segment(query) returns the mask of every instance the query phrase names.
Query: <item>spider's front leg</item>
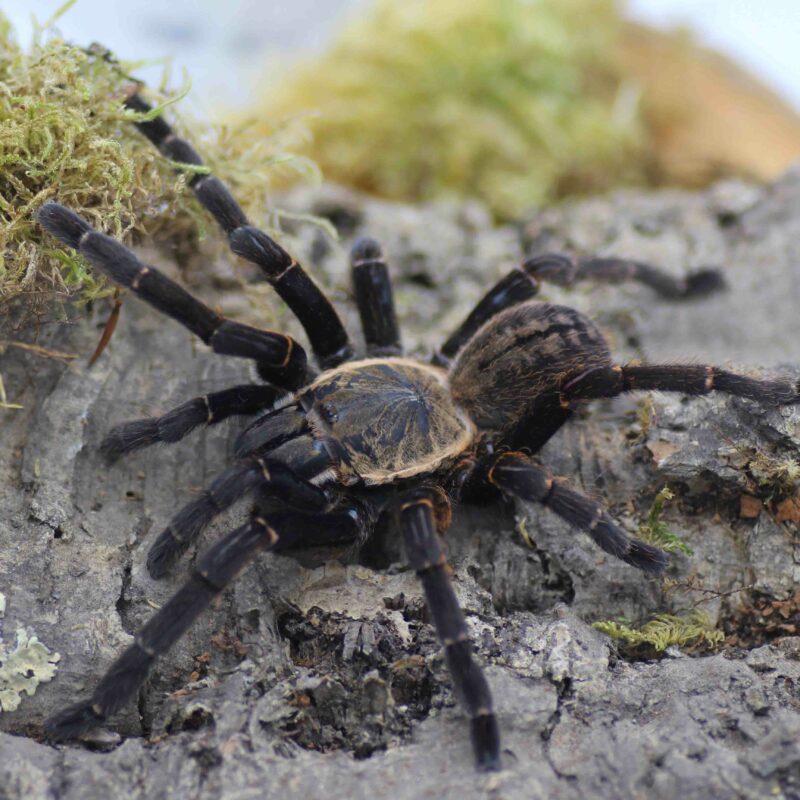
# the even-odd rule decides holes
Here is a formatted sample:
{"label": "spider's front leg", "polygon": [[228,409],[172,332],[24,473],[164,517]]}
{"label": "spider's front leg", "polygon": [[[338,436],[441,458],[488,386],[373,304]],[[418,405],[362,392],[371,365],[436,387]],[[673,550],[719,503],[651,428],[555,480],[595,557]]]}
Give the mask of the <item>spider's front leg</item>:
{"label": "spider's front leg", "polygon": [[49,233],[81,254],[94,266],[117,283],[128,288],[159,311],[175,320],[196,335],[216,353],[250,359],[256,362],[259,373],[264,380],[294,390],[306,380],[307,359],[304,349],[289,336],[256,328],[224,318],[155,268],[142,263],[133,252],[116,240],[93,229],[86,220],[59,203],[49,202],[37,212],[37,220]]}
{"label": "spider's front leg", "polygon": [[[245,214],[226,186],[215,176],[207,174],[194,174],[188,181],[199,201],[212,215],[227,236],[233,252],[258,266],[269,282],[299,320],[307,334],[318,361],[323,368],[328,368],[352,358],[353,349],[346,331],[332,304],[298,262],[268,235],[250,224]],[[174,161],[202,167],[203,161],[192,145],[177,135],[162,116],[137,122],[135,126],[167,157]],[[126,101],[126,108],[146,115],[153,110],[138,94],[132,94]]]}
{"label": "spider's front leg", "polygon": [[166,651],[185,633],[192,623],[258,554],[267,550],[278,552],[307,543],[320,544],[326,541],[362,540],[368,536],[372,520],[360,506],[353,505],[325,514],[303,514],[284,512],[252,517],[249,522],[225,536],[203,556],[184,585],[137,633],[134,641],[110,667],[89,699],[68,708],[47,720],[46,729],[51,739],[58,740],[72,738],[100,725],[132,699],[144,681],[155,659]]}
{"label": "spider's front leg", "polygon": [[[450,582],[447,563],[437,533],[437,521],[443,529],[449,524],[450,514],[449,502],[441,491],[424,489],[405,496],[400,502],[398,515],[408,561],[421,580],[438,636],[444,646],[446,659],[457,696],[470,717],[471,738],[477,766],[482,770],[495,770],[500,768],[500,742],[498,724],[492,708],[492,700],[488,684],[480,667],[473,658],[473,647],[463,614]],[[437,500],[445,506],[439,514],[434,513]]]}
{"label": "spider's front leg", "polygon": [[196,397],[158,417],[152,417],[129,421],[116,426],[105,436],[101,445],[101,451],[108,459],[113,460],[124,454],[159,443],[173,443],[179,441],[199,426],[216,424],[233,416],[248,416],[270,408],[278,399],[286,394],[285,390],[269,385],[245,384]]}
{"label": "spider's front leg", "polygon": [[365,237],[355,243],[351,251],[351,274],[368,355],[373,356],[395,356],[403,354],[402,347],[396,314],[390,277],[381,247],[376,240]]}
{"label": "spider's front leg", "polygon": [[[260,489],[264,495],[279,497],[285,503],[297,509],[323,510],[328,504],[328,497],[325,491],[305,479],[285,464],[268,457],[251,456],[237,461],[218,474],[198,498],[184,506],[170,521],[166,528],[160,533],[148,552],[147,565],[150,575],[155,578],[163,577],[178,559],[197,538],[205,527],[217,516],[229,508],[240,498],[256,489]],[[321,458],[320,470],[327,469],[327,457]]]}

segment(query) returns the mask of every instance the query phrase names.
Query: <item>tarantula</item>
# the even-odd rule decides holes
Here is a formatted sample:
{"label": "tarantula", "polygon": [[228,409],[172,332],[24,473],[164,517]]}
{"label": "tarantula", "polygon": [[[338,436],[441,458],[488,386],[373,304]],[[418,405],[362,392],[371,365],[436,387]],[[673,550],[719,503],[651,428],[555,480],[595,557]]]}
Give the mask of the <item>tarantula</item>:
{"label": "tarantula", "polygon": [[[151,618],[102,679],[90,698],[50,718],[46,728],[53,739],[74,737],[103,722],[133,697],[156,657],[167,650],[249,561],[263,551],[364,544],[386,510],[402,532],[407,560],[421,580],[457,695],[468,713],[476,762],[479,769],[499,768],[500,739],[488,683],[474,657],[468,628],[451,585],[440,537],[450,522],[450,503],[498,492],[541,503],[587,534],[600,548],[637,568],[656,574],[665,570],[668,558],[664,551],[627,535],[599,505],[553,477],[531,457],[571,416],[578,402],[640,390],[675,391],[695,395],[716,390],[770,404],[800,403],[796,385],[784,380],[761,380],[704,365],[615,365],[599,329],[578,311],[533,299],[543,278],[566,286],[582,279],[642,281],[667,298],[696,297],[722,286],[718,271],[704,268],[678,281],[649,265],[613,258],[573,259],[558,255],[532,257],[498,281],[428,363],[403,356],[386,263],[377,242],[362,238],[352,249],[352,277],[366,344],[366,357],[358,357],[333,306],[299,264],[274,240],[250,224],[226,187],[215,176],[194,173],[189,182],[198,199],[224,230],[234,253],[258,265],[303,326],[321,372],[309,366],[304,348],[290,337],[223,318],[115,240],[92,229],[86,221],[57,202],[46,203],[36,215],[42,226],[106,275],[194,333],[217,353],[253,360],[263,384],[238,386],[195,398],[159,417],[126,422],[110,431],[101,447],[110,458],[159,442],[175,442],[200,425],[210,425],[235,415],[256,415],[235,443],[235,461],[214,479],[200,497],[182,508],[153,543],[146,563],[153,578],[163,577],[211,520],[247,493],[254,502],[248,522],[225,536],[200,558],[185,585]],[[137,123],[141,132],[171,160],[201,166],[201,158],[161,117]],[[146,113],[150,107],[135,93],[126,101],[129,108]]]}

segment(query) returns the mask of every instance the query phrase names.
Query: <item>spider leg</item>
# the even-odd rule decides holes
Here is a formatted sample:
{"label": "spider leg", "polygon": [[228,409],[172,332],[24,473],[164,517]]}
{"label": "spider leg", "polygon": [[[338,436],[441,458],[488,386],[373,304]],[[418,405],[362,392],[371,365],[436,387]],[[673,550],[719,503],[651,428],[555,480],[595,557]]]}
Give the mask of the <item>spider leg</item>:
{"label": "spider leg", "polygon": [[706,296],[725,287],[723,275],[715,268],[706,268],[687,273],[683,278],[676,278],[652,265],[637,261],[613,257],[574,257],[551,253],[528,258],[523,262],[522,269],[533,278],[563,286],[571,286],[579,281],[588,280],[612,283],[619,283],[629,280],[637,281],[650,287],[665,299],[680,300]]}
{"label": "spider leg", "polygon": [[[500,768],[500,742],[498,725],[492,709],[492,701],[489,686],[480,667],[473,658],[473,648],[464,616],[449,580],[447,563],[436,531],[436,520],[434,510],[434,497],[445,497],[428,489],[408,494],[399,506],[399,522],[403,535],[406,554],[410,565],[420,578],[439,639],[444,646],[446,659],[456,693],[470,717],[472,745],[478,768],[482,770],[495,770]],[[449,524],[449,502],[446,519]]]}
{"label": "spider leg", "polygon": [[285,334],[262,330],[223,318],[155,268],[142,264],[133,252],[114,239],[94,230],[84,219],[58,203],[48,202],[38,211],[37,220],[52,235],[77,251],[102,272],[119,284],[126,287],[162,313],[174,319],[200,338],[216,353],[255,360],[260,375],[267,381],[288,388],[297,388],[304,382],[306,375],[306,354],[302,347]]}
{"label": "spider leg", "polygon": [[243,458],[253,454],[267,453],[288,441],[309,432],[310,429],[306,418],[297,404],[292,404],[270,411],[258,417],[246,427],[238,437],[234,445],[234,455],[238,458]]}
{"label": "spider leg", "polygon": [[[246,494],[258,488],[266,494],[279,496],[282,501],[296,509],[311,510],[322,510],[328,505],[328,497],[325,491],[307,480],[284,463],[266,458],[249,457],[235,462],[217,475],[199,497],[186,505],[172,518],[167,526],[159,535],[148,551],[147,568],[153,578],[162,578],[189,546],[212,520]],[[317,471],[326,469],[330,463],[326,455],[316,466]]]}
{"label": "spider leg", "polygon": [[[303,325],[319,363],[324,368],[332,367],[352,357],[353,351],[349,338],[333,306],[317,285],[303,269],[281,246],[265,233],[250,225],[244,213],[225,185],[216,177],[206,174],[194,174],[188,181],[199,201],[212,215],[228,237],[230,246],[233,252],[260,267],[269,282]],[[190,144],[177,136],[167,122],[160,116],[151,120],[136,122],[136,126],[166,157],[178,162],[199,166],[203,165],[202,159]],[[136,93],[126,100],[126,107],[139,113],[149,113],[153,109]]]}
{"label": "spider leg", "polygon": [[367,353],[372,356],[390,356],[402,354],[402,347],[394,303],[391,282],[387,266],[379,243],[372,238],[362,238],[355,243],[351,251],[351,269],[357,304],[367,347]]}
{"label": "spider leg", "polygon": [[455,332],[450,336],[434,356],[434,362],[441,366],[447,366],[461,348],[478,330],[488,320],[505,309],[531,299],[538,293],[538,282],[523,270],[515,267],[486,293]]}
{"label": "spider leg", "polygon": [[173,443],[182,439],[198,426],[216,424],[232,416],[255,414],[274,404],[286,392],[273,386],[245,384],[193,398],[161,416],[129,421],[116,426],[105,436],[100,449],[106,457],[113,460],[124,454],[161,442]]}
{"label": "spider leg", "polygon": [[515,448],[522,448],[531,453],[537,453],[547,442],[573,415],[574,411],[567,405],[562,402],[561,395],[557,392],[549,392],[539,396],[525,415],[503,438],[503,444]]}
{"label": "spider leg", "polygon": [[540,282],[547,281],[562,286],[570,286],[581,280],[590,280],[617,283],[633,279],[652,288],[664,298],[677,300],[704,296],[724,288],[724,279],[718,270],[710,268],[690,272],[682,278],[675,278],[653,266],[640,262],[616,258],[574,258],[559,254],[546,254],[526,259],[521,266],[511,271],[486,293],[459,328],[449,337],[434,358],[435,363],[446,367],[461,348],[486,321],[507,308],[530,299],[538,293]]}
{"label": "spider leg", "polygon": [[576,527],[586,532],[601,549],[629,564],[645,571],[657,574],[663,572],[668,562],[668,555],[660,549],[629,536],[614,522],[602,506],[552,477],[544,468],[534,463],[522,453],[507,451],[478,466],[479,474],[483,474],[488,482],[504,492],[525,500],[539,502]]}
{"label": "spider leg", "polygon": [[561,387],[562,402],[567,405],[571,401],[576,400],[616,396],[625,392],[645,390],[679,392],[690,395],[702,395],[717,391],[754,400],[768,406],[800,404],[800,395],[796,381],[782,379],[758,379],[728,371],[715,366],[702,365],[646,364],[600,367],[590,370],[568,379]]}
{"label": "spider leg", "polygon": [[73,738],[102,723],[119,710],[136,694],[156,658],[167,651],[209,605],[260,552],[268,550],[279,552],[303,543],[306,537],[321,541],[321,527],[330,539],[338,540],[362,538],[369,534],[363,530],[371,523],[358,506],[352,506],[326,514],[301,514],[285,512],[253,517],[249,522],[226,535],[203,556],[184,585],[138,632],[134,641],[111,666],[88,700],[70,707],[47,720],[46,727],[49,738],[56,740]]}

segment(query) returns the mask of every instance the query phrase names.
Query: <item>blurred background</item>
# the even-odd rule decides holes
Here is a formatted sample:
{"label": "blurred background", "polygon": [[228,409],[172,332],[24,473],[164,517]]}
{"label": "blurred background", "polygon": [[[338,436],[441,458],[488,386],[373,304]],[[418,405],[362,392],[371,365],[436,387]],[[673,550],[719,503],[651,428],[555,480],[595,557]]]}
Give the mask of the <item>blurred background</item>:
{"label": "blurred background", "polygon": [[[84,47],[96,41],[123,60],[140,62],[132,71],[153,86],[192,87],[181,105],[199,119],[233,124],[256,120],[251,136],[268,137],[283,125],[302,120],[312,141],[294,146],[292,152],[319,166],[328,179],[388,198],[409,201],[470,196],[484,200],[498,219],[516,217],[536,206],[568,195],[597,193],[618,185],[675,185],[699,187],[730,174],[758,180],[772,180],[800,155],[800,4],[795,0],[484,0],[217,0],[101,0],[77,0],[58,18],[58,29],[69,43]],[[22,44],[32,36],[31,2],[12,0],[3,7]],[[63,1],[39,0],[32,8],[40,22],[64,6]],[[162,82],[168,66],[171,83]]]}
{"label": "blurred background", "polygon": [[[349,16],[368,8],[372,0],[170,0],[79,0],[58,25],[65,36],[75,42],[99,41],[126,59],[159,59],[169,54],[177,68],[186,67],[192,75],[194,91],[220,102],[246,105],[252,91],[263,78],[263,59],[276,55],[298,57],[308,50],[322,50],[338,26]],[[691,30],[698,42],[721,51],[762,79],[795,106],[800,108],[800,4],[795,0],[629,0],[620,6],[627,17],[664,29],[682,26]],[[0,5],[25,43],[31,35],[33,14],[43,21],[62,5],[64,0],[4,0]]]}
{"label": "blurred background", "polygon": [[4,0],[0,52],[0,77],[9,89],[0,99],[6,182],[13,212],[0,219],[0,251],[13,271],[0,272],[0,295],[11,296],[32,283],[85,287],[92,275],[80,263],[49,258],[46,275],[38,265],[31,215],[55,184],[72,205],[118,236],[152,236],[168,228],[173,236],[198,229],[199,213],[171,165],[148,148],[127,122],[122,104],[132,90],[131,75],[146,81],[149,102],[169,105],[167,116],[198,148],[211,169],[232,185],[247,211],[275,230],[282,226],[271,193],[301,179],[320,178],[375,196],[410,203],[478,198],[497,221],[524,220],[540,208],[568,197],[597,194],[623,186],[702,188],[723,177],[772,182],[800,157],[800,2],[794,0],[413,0],[62,0]]}

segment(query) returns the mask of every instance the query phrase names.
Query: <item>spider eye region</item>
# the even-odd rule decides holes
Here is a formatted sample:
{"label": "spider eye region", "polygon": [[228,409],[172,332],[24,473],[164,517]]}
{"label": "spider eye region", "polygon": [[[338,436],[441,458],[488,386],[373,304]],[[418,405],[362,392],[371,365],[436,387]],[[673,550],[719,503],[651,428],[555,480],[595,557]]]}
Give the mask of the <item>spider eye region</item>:
{"label": "spider eye region", "polygon": [[427,472],[456,457],[472,443],[474,428],[466,415],[452,402],[443,371],[409,359],[387,358],[359,361],[324,372],[299,398],[309,415],[315,434],[335,440],[346,462],[342,468],[346,476],[368,484],[381,484]]}

